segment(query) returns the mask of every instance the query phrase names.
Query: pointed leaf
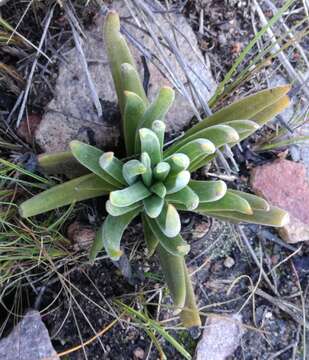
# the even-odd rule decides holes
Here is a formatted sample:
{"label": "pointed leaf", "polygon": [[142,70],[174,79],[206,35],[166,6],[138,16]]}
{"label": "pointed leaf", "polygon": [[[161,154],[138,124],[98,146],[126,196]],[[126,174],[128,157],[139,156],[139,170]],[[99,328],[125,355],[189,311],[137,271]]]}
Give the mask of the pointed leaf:
{"label": "pointed leaf", "polygon": [[97,148],[82,142],[75,140],[70,142],[70,147],[73,155],[82,165],[101,178],[112,185],[118,187],[122,187],[126,183],[121,182],[110,175],[110,174],[103,170],[99,164],[100,157],[104,154],[101,150]]}
{"label": "pointed leaf", "polygon": [[166,189],[163,183],[162,182],[158,182],[154,184],[150,187],[150,189],[153,193],[157,195],[161,198],[163,199],[166,195]]}
{"label": "pointed leaf", "polygon": [[169,238],[173,238],[179,234],[181,229],[181,224],[180,217],[176,209],[173,205],[169,204],[165,204],[158,218],[155,220],[161,231]]}
{"label": "pointed leaf", "polygon": [[145,103],[138,95],[132,92],[126,91],[124,92],[125,98],[125,105],[123,119],[123,131],[125,142],[126,148],[126,152],[128,156],[134,154],[135,149],[135,139],[139,123],[144,113],[146,108]]}
{"label": "pointed leaf", "polygon": [[145,173],[142,174],[142,178],[145,185],[148,187],[151,185],[152,181],[152,173],[151,164],[151,160],[149,156],[146,152],[143,152],[141,155],[141,161],[143,165],[144,165],[146,169]]}
{"label": "pointed leaf", "polygon": [[275,88],[264,90],[235,102],[210,116],[202,121],[187,131],[185,138],[207,127],[224,123],[228,121],[243,119],[251,119],[255,120],[255,115],[262,111],[266,108],[270,106],[275,103],[286,94],[290,89],[290,85],[283,85]]}
{"label": "pointed leaf", "polygon": [[165,280],[167,284],[172,297],[175,308],[174,314],[178,314],[182,309],[185,303],[186,293],[186,284],[184,271],[183,264],[183,257],[179,256],[175,256],[171,254],[167,251],[159,244],[158,250],[161,268],[164,275]]}
{"label": "pointed leaf", "polygon": [[288,107],[290,103],[290,98],[286,95],[282,97],[277,101],[269,106],[265,108],[261,111],[255,114],[251,119],[257,123],[261,126],[262,126],[272,119],[277,115],[281,113],[284,109]]}
{"label": "pointed leaf", "polygon": [[126,185],[126,182],[122,174],[123,163],[118,159],[115,157],[113,152],[105,152],[105,153],[101,155],[98,162],[101,168],[112,178],[123,185]]}
{"label": "pointed leaf", "polygon": [[192,283],[184,260],[183,258],[184,266],[185,283],[186,289],[186,297],[185,301],[184,308],[180,314],[180,318],[183,324],[186,328],[199,327],[201,326],[201,320],[199,314],[198,307],[197,307],[193,288]]}
{"label": "pointed leaf", "polygon": [[131,185],[137,181],[139,175],[144,174],[147,170],[145,166],[139,161],[135,159],[133,159],[128,161],[123,165],[122,172],[123,176],[126,181],[128,185]]}
{"label": "pointed leaf", "polygon": [[116,217],[109,215],[107,216],[99,230],[96,238],[91,250],[90,255],[90,259],[94,260],[98,252],[104,247],[108,255],[112,260],[117,261],[123,253],[120,248],[120,244],[122,236],[125,230],[130,223],[139,213],[140,209],[139,208],[127,213]]}
{"label": "pointed leaf", "polygon": [[174,237],[168,237],[163,233],[158,225],[156,220],[148,217],[146,217],[146,220],[150,228],[154,234],[158,239],[161,246],[168,252],[172,255],[181,257],[185,255],[190,251],[190,247],[188,243],[184,241],[180,234]]}
{"label": "pointed leaf", "polygon": [[206,210],[204,211],[197,211],[200,213],[206,215],[215,217],[222,220],[239,223],[240,222],[251,223],[269,226],[276,227],[282,227],[286,225],[289,221],[289,214],[285,211],[279,208],[275,207],[270,207],[269,211],[261,210],[253,210],[252,216],[238,212],[229,211],[219,212],[221,211],[215,212],[211,212]]}
{"label": "pointed leaf", "polygon": [[189,171],[185,170],[182,171],[176,174],[170,174],[167,179],[164,183],[164,185],[166,188],[166,193],[168,194],[172,194],[177,192],[184,188],[186,186],[187,186],[190,180],[191,175]]}
{"label": "pointed leaf", "polygon": [[105,205],[106,209],[107,212],[112,216],[119,216],[125,214],[134,210],[138,208],[142,208],[142,203],[140,202],[138,202],[126,207],[119,207],[115,206],[108,200]]}
{"label": "pointed leaf", "polygon": [[113,191],[110,194],[110,201],[112,205],[119,207],[124,207],[129,206],[142,200],[146,198],[151,195],[151,194],[141,181],[138,182],[126,188],[121,190]]}
{"label": "pointed leaf", "polygon": [[[121,65],[125,63],[131,64],[135,68],[136,68],[134,59],[125,40],[120,32],[120,23],[118,14],[114,11],[110,11],[107,15],[105,21],[103,33],[104,35],[104,41],[107,52],[109,62],[118,98],[120,109],[123,114],[124,110],[125,100],[122,84]],[[146,106],[148,102],[145,94],[139,95],[145,102]]]}
{"label": "pointed leaf", "polygon": [[175,193],[168,195],[167,194],[166,200],[171,203],[174,204],[180,204],[185,206],[186,210],[192,211],[193,210],[197,208],[199,204],[199,197],[188,185],[181,190]]}
{"label": "pointed leaf", "polygon": [[220,199],[216,201],[200,203],[198,208],[194,211],[199,212],[209,211],[212,212],[216,211],[217,212],[233,211],[238,212],[249,215],[252,215],[253,211],[248,201],[236,194],[227,191],[225,195]]}
{"label": "pointed leaf", "polygon": [[199,198],[199,202],[201,203],[210,202],[216,201],[220,199],[226,194],[227,188],[227,187],[224,181],[220,180],[216,181],[201,181],[191,180],[189,184],[190,188],[196,193]]}
{"label": "pointed leaf", "polygon": [[268,211],[270,208],[270,206],[267,201],[262,198],[257,196],[253,194],[248,193],[232,189],[228,189],[229,193],[235,194],[243,198],[248,201],[250,205],[253,210],[264,210]]}
{"label": "pointed leaf", "polygon": [[149,157],[150,157],[152,166],[154,166],[161,161],[162,154],[161,152],[159,140],[156,134],[151,130],[146,128],[143,128],[139,130],[139,134],[141,146],[141,152],[145,152],[148,153]]}
{"label": "pointed leaf", "polygon": [[180,148],[187,143],[193,141],[193,140],[202,138],[207,139],[213,143],[217,149],[226,144],[237,142],[239,140],[239,136],[237,132],[229,126],[225,125],[215,125],[217,126],[212,126],[204,129],[189,136],[185,138],[182,138],[173,144],[171,147],[164,151],[164,158],[171,155],[176,152]]}
{"label": "pointed leaf", "polygon": [[151,218],[157,218],[160,214],[162,210],[164,204],[164,200],[155,194],[150,196],[143,201],[144,205],[144,209],[147,215]]}
{"label": "pointed leaf", "polygon": [[37,215],[54,209],[80,201],[101,196],[115,190],[115,187],[113,186],[94,174],[88,174],[53,187],[45,191],[22,203],[20,207],[20,215],[25,218]]}
{"label": "pointed leaf", "polygon": [[171,167],[170,167],[169,163],[165,162],[160,162],[154,167],[153,171],[153,175],[156,180],[161,182],[165,180],[169,174],[170,172]]}

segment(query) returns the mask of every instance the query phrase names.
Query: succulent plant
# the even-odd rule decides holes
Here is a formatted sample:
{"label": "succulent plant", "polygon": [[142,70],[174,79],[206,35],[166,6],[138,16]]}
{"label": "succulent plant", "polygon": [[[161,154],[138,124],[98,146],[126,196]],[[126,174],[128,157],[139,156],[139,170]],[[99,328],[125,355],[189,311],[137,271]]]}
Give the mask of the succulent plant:
{"label": "succulent plant", "polygon": [[49,171],[55,167],[70,163],[82,164],[83,170],[88,169],[89,173],[46,190],[21,204],[20,212],[23,217],[30,217],[63,206],[87,199],[107,195],[106,210],[108,214],[98,231],[90,253],[90,259],[94,259],[103,247],[112,260],[118,260],[123,252],[120,245],[123,232],[134,218],[141,214],[145,239],[149,256],[157,252],[165,278],[173,300],[176,313],[180,313],[181,320],[186,327],[197,326],[201,324],[192,286],[184,258],[191,246],[181,237],[181,223],[179,211],[190,211],[224,220],[235,222],[247,222],[281,227],[287,220],[289,215],[284,211],[270,205],[263,199],[251,194],[235,190],[228,190],[225,182],[192,180],[191,173],[204,166],[216,156],[218,150],[226,145],[233,146],[253,133],[261,126],[285,108],[289,102],[287,94],[289,87],[284,86],[262,91],[232,104],[208,117],[187,131],[184,136],[165,149],[164,144],[165,123],[164,118],[174,99],[174,91],[169,87],[162,87],[157,96],[152,102],[148,100],[136,69],[136,65],[124,38],[121,34],[119,18],[116,12],[108,12],[104,28],[104,38],[122,116],[123,133],[127,159],[118,159],[113,152],[104,152],[97,148],[78,141],[71,141],[69,152],[43,156],[39,159],[42,168]]}

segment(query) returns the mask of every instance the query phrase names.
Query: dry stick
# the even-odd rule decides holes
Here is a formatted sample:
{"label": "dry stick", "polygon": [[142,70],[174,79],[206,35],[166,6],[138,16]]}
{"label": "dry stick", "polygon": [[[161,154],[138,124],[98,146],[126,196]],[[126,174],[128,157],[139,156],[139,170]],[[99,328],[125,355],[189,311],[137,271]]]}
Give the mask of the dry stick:
{"label": "dry stick", "polygon": [[[272,52],[279,52],[278,54],[278,58],[281,62],[283,66],[292,80],[296,80],[301,86],[305,85],[304,89],[303,90],[308,100],[309,98],[309,89],[302,75],[296,72],[293,67],[290,63],[283,51],[280,51],[280,46],[277,42],[275,35],[271,29],[272,28],[269,28],[266,30],[271,40],[274,45],[274,50],[273,48]],[[266,26],[268,22],[260,6],[257,2],[256,0],[253,0],[253,2],[257,11],[258,15],[259,15],[262,26]]]}
{"label": "dry stick", "polygon": [[[296,39],[295,38],[292,29],[289,28],[284,21],[283,17],[282,16],[279,20],[279,21],[282,25],[285,31],[290,38],[294,40],[295,47],[296,47],[303,59],[307,67],[309,68],[309,63],[308,58],[303,48],[302,47]],[[278,10],[277,7],[275,5],[272,1],[268,0],[265,0],[268,5],[273,11],[275,14]]]}
{"label": "dry stick", "polygon": [[273,285],[270,280],[259,261],[250,243],[241,226],[237,224],[237,228],[241,236],[251,255],[254,261],[259,268],[263,277],[272,290],[276,295],[280,295],[279,294],[277,290]]}
{"label": "dry stick", "polygon": [[18,127],[23,116],[30,89],[30,88],[38,60],[41,54],[41,50],[51,21],[53,14],[55,6],[54,5],[51,9],[46,21],[41,39],[38,48],[35,58],[33,62],[31,70],[29,76],[27,80],[27,84],[26,86],[24,95],[21,106],[18,116],[17,120],[16,127]]}
{"label": "dry stick", "polygon": [[263,298],[279,308],[286,313],[295,321],[299,324],[303,325],[306,329],[309,329],[309,325],[308,321],[304,322],[303,315],[302,311],[294,305],[288,302],[284,301],[279,298],[274,297],[272,296],[260,289],[255,289],[255,294]]}
{"label": "dry stick", "polygon": [[72,14],[70,10],[71,9],[66,8],[68,13],[69,21],[71,28],[74,40],[75,45],[79,55],[80,55],[80,59],[84,69],[86,76],[88,84],[92,98],[92,100],[94,104],[99,118],[101,118],[103,114],[102,106],[101,105],[98,94],[96,90],[95,86],[90,73],[85,55],[81,45],[81,40],[79,35],[75,28],[74,22],[72,20]]}

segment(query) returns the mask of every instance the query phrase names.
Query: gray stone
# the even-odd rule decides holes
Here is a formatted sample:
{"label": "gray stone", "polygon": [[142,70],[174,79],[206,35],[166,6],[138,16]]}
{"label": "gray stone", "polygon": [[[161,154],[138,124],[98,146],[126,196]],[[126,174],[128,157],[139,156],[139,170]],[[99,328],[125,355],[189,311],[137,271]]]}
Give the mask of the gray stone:
{"label": "gray stone", "polygon": [[8,337],[5,338],[0,341],[0,360],[16,360],[20,359],[25,360],[59,360],[59,358],[51,343],[47,329],[41,319],[40,312],[32,310],[27,312],[23,318],[13,330]]}
{"label": "gray stone", "polygon": [[240,315],[234,315],[230,316],[212,316],[207,319],[206,322],[202,337],[197,346],[195,360],[223,360],[234,353],[234,352],[239,345],[243,332],[242,324]]}
{"label": "gray stone", "polygon": [[[82,41],[82,47],[86,57],[89,71],[98,95],[102,102],[103,118],[99,118],[93,103],[85,72],[78,52],[75,47],[65,55],[66,64],[60,64],[58,77],[55,90],[56,97],[49,103],[40,125],[36,132],[36,141],[45,152],[61,151],[67,148],[69,142],[73,139],[85,140],[86,131],[91,129],[97,145],[107,149],[114,148],[119,143],[119,123],[110,117],[110,104],[116,104],[116,97],[102,37],[103,18],[99,16],[96,20],[96,26],[91,30],[85,32],[87,38]],[[170,18],[177,26],[190,42],[190,44],[176,31],[177,44],[183,56],[198,75],[194,77],[194,82],[206,102],[215,90],[215,83],[211,75],[197,57],[202,58],[195,35],[185,18],[179,14],[170,14]],[[194,114],[192,108],[181,95],[177,93],[175,102],[166,119],[168,131],[178,131],[188,124]],[[150,61],[148,64],[150,72],[149,98],[153,99],[162,85],[171,85],[164,76]],[[159,57],[160,56],[151,38],[147,35],[130,24],[125,24],[125,29],[148,49]],[[183,83],[187,82],[186,78],[172,53],[168,58],[176,75]],[[130,15],[122,1],[114,1],[113,6],[122,16]],[[139,72],[143,75],[143,69],[140,52],[130,46],[136,60]],[[160,14],[156,14],[156,18],[172,39],[174,35],[170,27],[165,26],[164,19]],[[208,84],[208,88],[204,85],[203,81]]]}

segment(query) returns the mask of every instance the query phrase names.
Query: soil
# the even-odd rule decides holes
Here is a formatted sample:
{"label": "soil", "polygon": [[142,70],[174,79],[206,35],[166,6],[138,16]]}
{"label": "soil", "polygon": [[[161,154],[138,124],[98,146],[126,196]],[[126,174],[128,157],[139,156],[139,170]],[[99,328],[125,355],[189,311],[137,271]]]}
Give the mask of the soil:
{"label": "soil", "polygon": [[[184,237],[190,242],[192,249],[187,259],[190,270],[201,268],[195,276],[197,301],[205,313],[227,314],[240,312],[246,330],[239,347],[229,359],[263,360],[275,358],[284,360],[303,359],[302,334],[302,318],[296,320],[279,306],[288,302],[301,309],[299,285],[306,295],[308,288],[308,272],[309,246],[305,243],[294,258],[286,259],[296,248],[284,244],[273,230],[253,225],[244,227],[247,238],[258,258],[263,255],[263,267],[280,295],[276,295],[264,279],[260,279],[260,270],[234,227],[217,221],[186,213],[182,216]],[[29,288],[27,306],[32,307],[37,305],[49,330],[55,349],[60,353],[89,339],[114,320],[113,311],[122,314],[123,310],[116,301],[125,303],[137,309],[147,311],[150,316],[156,317],[158,308],[150,305],[142,308],[145,299],[145,292],[158,289],[152,303],[160,301],[159,290],[164,284],[156,257],[146,260],[140,223],[136,221],[125,233],[123,240],[126,255],[131,263],[114,264],[107,258],[96,261],[94,265],[88,263],[83,253],[73,255],[79,260],[65,262],[57,274],[47,281],[35,283],[38,289],[45,288],[39,298]],[[215,77],[220,80],[233,63],[240,51],[253,35],[250,13],[249,1],[213,1],[188,1],[183,11],[197,32],[200,7],[204,9],[204,24],[206,29],[203,34],[198,33],[200,47],[210,59]],[[100,338],[89,345],[64,357],[68,359],[100,359],[121,360],[138,359],[136,349],[142,349],[146,355],[152,342],[137,320],[125,314],[120,321]],[[57,72],[57,64],[48,65],[49,74],[47,80],[36,74],[29,100],[29,111],[41,113],[52,96],[52,89]],[[228,183],[230,187],[246,189],[249,167],[271,160],[272,154],[255,155],[249,149],[241,153],[236,149],[235,156],[241,168],[239,180]],[[64,43],[68,46],[72,45],[64,15],[57,6],[52,25],[54,37],[45,50],[47,56]],[[169,332],[193,355],[199,334],[195,331],[173,330]],[[6,85],[0,106],[4,113],[10,112],[19,94],[11,83]],[[28,24],[24,32],[37,45],[42,28],[33,19],[30,11],[23,21]],[[12,11],[20,16],[25,8],[19,1],[11,1],[11,5],[7,5],[1,8],[3,18],[15,22],[17,17]],[[249,294],[250,281],[277,302],[275,304],[264,297],[256,294],[254,306],[251,300],[242,307]],[[96,11],[91,5],[86,12],[77,4],[77,12],[82,23],[87,27]],[[184,359],[181,355],[161,337],[160,342],[168,359]],[[23,69],[19,61],[19,54],[7,53],[2,61],[15,67],[22,73]],[[100,218],[103,214],[99,208],[99,214],[85,214],[77,219],[89,226],[94,226],[93,217]],[[172,303],[168,296],[164,296],[158,320],[165,320],[171,315],[163,306]],[[153,345],[147,359],[154,360],[160,357]],[[43,19],[44,5],[38,5],[37,13],[38,19]],[[231,268],[226,266],[225,261],[228,256],[235,261]],[[13,132],[7,134],[9,141],[16,141]],[[235,285],[229,292],[231,280],[239,278]],[[28,151],[33,154],[39,150],[32,146]],[[282,261],[286,262],[275,270],[270,270]],[[3,155],[12,158],[12,152],[6,151]],[[9,322],[5,334],[13,323]],[[61,231],[66,231],[67,223]]]}

